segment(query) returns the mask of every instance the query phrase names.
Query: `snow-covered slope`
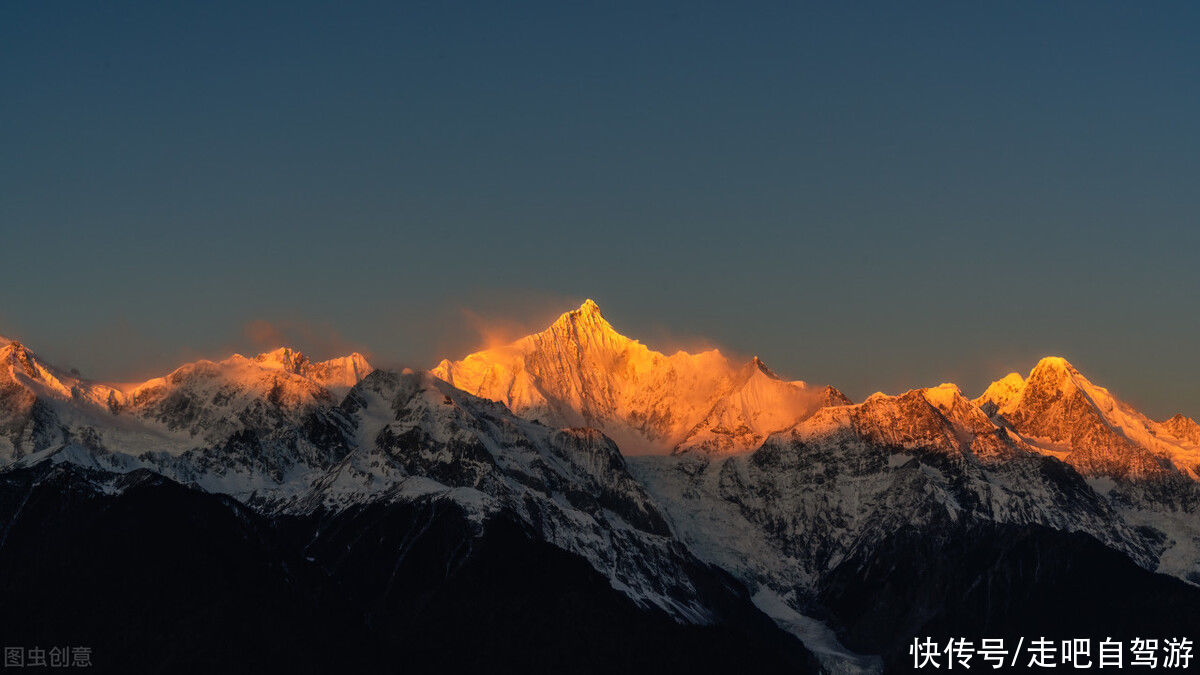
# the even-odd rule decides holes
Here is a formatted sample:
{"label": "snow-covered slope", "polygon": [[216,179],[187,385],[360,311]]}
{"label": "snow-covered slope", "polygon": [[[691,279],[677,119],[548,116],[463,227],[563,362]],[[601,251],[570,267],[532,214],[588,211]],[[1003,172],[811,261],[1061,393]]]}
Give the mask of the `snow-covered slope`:
{"label": "snow-covered slope", "polygon": [[339,409],[349,421],[353,448],[337,465],[313,478],[310,489],[284,505],[287,511],[339,510],[367,502],[433,498],[453,500],[483,521],[503,511],[518,515],[546,541],[584,558],[638,604],[659,608],[687,622],[706,623],[713,617],[692,577],[700,565],[673,536],[662,513],[630,475],[614,442],[591,429],[554,429],[515,416],[503,405],[468,394],[426,373],[376,371],[354,388]]}
{"label": "snow-covered slope", "polygon": [[850,400],[832,386],[817,390],[800,381],[787,382],[781,379],[756,357],[739,371],[730,390],[718,398],[709,411],[686,435],[675,447],[675,453],[696,450],[712,454],[729,454],[759,447],[769,434],[784,430],[809,417],[822,407],[850,404]]}
{"label": "snow-covered slope", "polygon": [[1037,524],[1065,531],[1084,531],[1153,569],[1159,552],[1076,473],[1033,449],[994,423],[951,384],[896,396],[874,395],[861,404],[826,408],[787,432],[773,435],[753,454],[714,460],[693,453],[668,460],[649,458],[632,461],[633,470],[667,511],[685,539],[700,556],[803,607],[803,601],[823,577],[852,552],[884,539],[898,528],[936,528],[939,523],[972,520],[1011,524]]}
{"label": "snow-covered slope", "polygon": [[40,360],[35,354],[18,341],[2,340],[0,348],[0,382],[3,386],[20,387],[31,395],[63,400],[72,399],[90,404],[105,405],[114,397],[120,397],[122,392],[107,384],[86,382],[74,374],[65,372]]}
{"label": "snow-covered slope", "polygon": [[761,448],[751,454],[720,458],[697,453],[629,459],[630,469],[667,513],[678,536],[702,559],[728,570],[747,584],[781,626],[788,626],[832,667],[849,670],[871,667],[869,660],[850,653],[810,615],[825,615],[819,596],[846,562],[885,556],[889,541],[900,531],[931,543],[976,526],[1043,527],[1065,533],[1084,532],[1134,560],[1143,567],[1188,579],[1200,569],[1200,556],[1187,547],[1186,526],[1196,516],[1176,512],[1174,524],[1156,516],[1134,520],[1071,468],[1039,452],[991,420],[950,384],[895,396],[874,395],[861,404],[825,408],[787,432],[770,436]]}
{"label": "snow-covered slope", "polygon": [[316,406],[336,404],[349,389],[372,370],[364,357],[357,353],[323,362],[313,362],[292,349],[282,348],[250,358],[237,354],[218,362],[204,360],[184,365],[166,376],[125,388],[116,409],[162,424],[171,431],[186,431],[189,436],[215,442],[241,429],[269,427],[283,421],[293,421]]}
{"label": "snow-covered slope", "polygon": [[282,347],[270,352],[261,354],[253,359],[258,365],[266,369],[299,376],[308,380],[326,389],[336,398],[340,398],[373,370],[364,356],[356,352],[347,356],[339,357],[320,362],[313,362],[301,353],[286,347]]}
{"label": "snow-covered slope", "polygon": [[733,364],[716,349],[693,355],[683,351],[667,356],[617,333],[590,299],[578,309],[561,315],[548,329],[505,346],[474,353],[458,361],[443,360],[431,373],[470,393],[504,403],[517,414],[555,426],[590,426],[601,430],[614,439],[626,454],[664,453],[676,449],[696,448],[715,453],[753,450],[769,432],[787,428],[809,414],[827,400],[845,400],[837,391],[812,390],[803,382],[783,382],[756,359],[740,367]]}
{"label": "snow-covered slope", "polygon": [[[628,472],[622,456],[613,441],[593,429],[554,429],[516,416],[502,404],[475,397],[425,373],[374,371],[354,386],[337,406],[325,397],[303,417],[272,416],[254,420],[272,426],[239,431],[225,441],[180,453],[126,452],[70,440],[20,459],[11,468],[67,463],[120,476],[147,470],[190,486],[230,496],[264,514],[305,515],[342,512],[374,505],[449,502],[464,511],[482,534],[484,525],[499,516],[516,517],[538,538],[586,560],[616,588],[644,608],[660,610],[684,623],[708,624],[719,620],[732,590],[714,591],[714,573],[678,542],[657,506]],[[215,377],[211,363],[186,370],[187,390],[210,391]],[[242,377],[244,368],[261,368],[255,359],[227,363]],[[109,489],[120,490],[121,481],[113,479]],[[301,406],[307,399],[288,399]]]}
{"label": "snow-covered slope", "polygon": [[[258,464],[258,469],[278,475],[282,466],[293,464],[298,456],[321,456],[322,449],[298,442],[299,430],[314,426],[313,418],[338,402],[353,385],[372,370],[360,354],[314,363],[295,351],[281,349],[251,358],[236,355],[221,361],[200,361],[182,366],[166,376],[139,383],[123,384],[92,382],[50,366],[18,342],[11,341],[0,349],[0,465],[27,457],[35,458],[68,446],[77,446],[99,455],[112,453],[158,463],[187,453],[212,455],[219,450],[229,456],[223,461],[212,457],[214,470]],[[268,468],[260,463],[272,453],[276,456]]]}
{"label": "snow-covered slope", "polygon": [[1148,418],[1104,388],[1094,384],[1063,358],[1046,357],[1037,364],[1026,379],[1015,372],[992,384],[976,402],[999,424],[1009,427],[1036,451],[1061,459],[1087,478],[1090,484],[1111,502],[1126,523],[1160,535],[1163,549],[1152,569],[1200,584],[1200,482],[1200,450],[1194,421],[1180,415],[1161,423]]}
{"label": "snow-covered slope", "polygon": [[817,599],[844,562],[877,557],[899,531],[930,542],[977,526],[1042,527],[1065,533],[1085,533],[1136,561],[1143,568],[1200,581],[1200,555],[1191,544],[1195,513],[1155,510],[1153,498],[1143,501],[1150,510],[1139,513],[1122,507],[1064,463],[1039,451],[993,420],[951,384],[893,396],[875,394],[861,404],[825,407],[791,429],[771,436],[754,453],[721,458],[697,452],[629,459],[630,470],[667,514],[679,538],[702,559],[729,571],[747,584],[781,626],[790,626],[829,666],[847,669],[870,668],[870,661],[848,652],[808,615],[825,611]]}
{"label": "snow-covered slope", "polygon": [[34,452],[65,443],[72,437],[69,425],[62,417],[77,419],[103,418],[109,414],[109,406],[121,400],[123,396],[119,390],[109,385],[89,383],[43,362],[20,342],[5,339],[0,351],[0,465]]}

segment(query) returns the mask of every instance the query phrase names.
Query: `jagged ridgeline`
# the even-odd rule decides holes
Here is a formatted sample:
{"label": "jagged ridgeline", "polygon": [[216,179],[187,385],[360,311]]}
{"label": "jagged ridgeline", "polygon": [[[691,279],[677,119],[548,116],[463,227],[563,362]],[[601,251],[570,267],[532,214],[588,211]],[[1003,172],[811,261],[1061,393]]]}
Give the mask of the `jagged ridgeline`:
{"label": "jagged ridgeline", "polygon": [[142,384],[96,383],[57,369],[17,342],[0,339],[0,554],[0,634],[31,645],[55,640],[94,646],[96,663],[111,670],[284,668],[301,671],[494,668],[532,671],[693,670],[877,671],[901,665],[914,635],[1095,637],[1185,634],[1200,622],[1200,426],[1182,414],[1160,423],[1147,418],[1058,358],[1042,359],[1026,377],[1011,373],[971,400],[952,384],[852,402],[836,388],[782,379],[757,358],[738,363],[717,351],[664,355],[618,333],[590,300],[540,333],[419,372],[374,370],[359,353],[316,363],[289,349],[189,364]]}
{"label": "jagged ridgeline", "polygon": [[603,317],[597,304],[589,299],[577,310],[564,314],[544,331],[509,345],[472,354],[459,361],[441,361],[431,373],[468,393],[502,402],[519,415],[555,426],[587,426],[601,430],[619,443],[626,454],[656,454],[694,450],[720,454],[752,450],[770,434],[789,428],[824,406],[850,403],[844,395],[832,387],[812,387],[803,381],[783,381],[756,357],[747,363],[733,363],[716,349],[696,354],[681,351],[667,356],[619,334]]}

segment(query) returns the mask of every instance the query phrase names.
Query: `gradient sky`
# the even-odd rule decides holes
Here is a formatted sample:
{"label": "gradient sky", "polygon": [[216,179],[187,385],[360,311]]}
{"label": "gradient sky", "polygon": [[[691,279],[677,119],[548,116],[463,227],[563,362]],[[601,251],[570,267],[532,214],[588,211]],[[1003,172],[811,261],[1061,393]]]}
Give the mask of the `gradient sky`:
{"label": "gradient sky", "polygon": [[0,3],[0,334],[20,338],[49,359],[106,380],[156,375],[185,359],[257,348],[282,338],[319,356],[358,347],[382,362],[427,365],[479,345],[480,333],[534,328],[591,296],[623,333],[659,348],[711,344],[760,357],[785,376],[835,384],[854,397],[956,380],[971,394],[1010,370],[1027,371],[1042,354],[1063,354],[1095,381],[1157,416],[1200,409],[1200,5],[1160,3],[631,3],[126,3],[89,1]]}

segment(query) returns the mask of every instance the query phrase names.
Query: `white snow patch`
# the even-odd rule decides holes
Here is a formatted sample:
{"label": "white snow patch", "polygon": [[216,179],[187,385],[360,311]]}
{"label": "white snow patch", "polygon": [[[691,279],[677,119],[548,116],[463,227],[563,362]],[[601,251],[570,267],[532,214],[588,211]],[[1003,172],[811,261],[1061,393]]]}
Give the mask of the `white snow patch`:
{"label": "white snow patch", "polygon": [[882,661],[879,656],[862,655],[854,653],[843,646],[831,629],[819,620],[803,615],[788,605],[784,598],[768,588],[761,588],[753,595],[752,600],[757,607],[771,618],[782,628],[800,639],[830,673],[878,673],[882,671]]}

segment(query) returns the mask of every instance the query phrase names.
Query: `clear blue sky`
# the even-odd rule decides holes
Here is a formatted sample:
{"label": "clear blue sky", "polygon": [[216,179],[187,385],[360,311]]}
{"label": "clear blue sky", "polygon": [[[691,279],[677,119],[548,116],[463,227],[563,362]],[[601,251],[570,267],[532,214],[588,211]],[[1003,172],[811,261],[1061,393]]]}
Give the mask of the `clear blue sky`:
{"label": "clear blue sky", "polygon": [[321,356],[353,345],[383,361],[426,365],[474,346],[473,315],[533,326],[589,296],[624,333],[661,347],[709,342],[762,358],[785,375],[839,385],[854,397],[953,380],[970,390],[1049,353],[1064,355],[1097,381],[1159,416],[1179,411],[1200,416],[1200,6],[1193,3],[543,3],[3,2],[0,11],[0,334],[19,337],[47,356],[101,378],[145,377],[189,357],[252,349],[279,335]]}

